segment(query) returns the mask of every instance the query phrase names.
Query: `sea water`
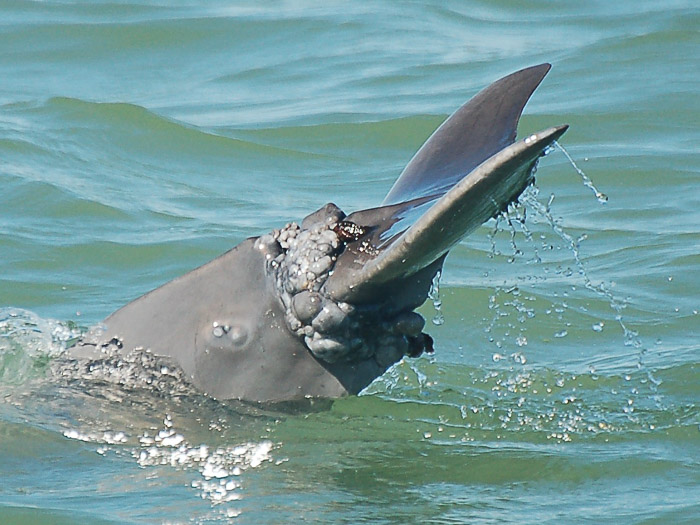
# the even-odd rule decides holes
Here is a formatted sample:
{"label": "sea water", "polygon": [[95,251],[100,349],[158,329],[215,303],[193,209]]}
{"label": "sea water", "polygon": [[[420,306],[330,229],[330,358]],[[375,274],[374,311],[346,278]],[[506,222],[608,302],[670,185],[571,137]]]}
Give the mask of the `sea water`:
{"label": "sea water", "polygon": [[[4,0],[0,5],[0,523],[589,523],[697,523],[700,519],[700,264],[699,85],[700,9],[692,1],[530,2],[310,3]],[[70,361],[63,351],[80,333],[132,299],[218,255],[243,240],[301,218],[331,200],[347,212],[378,205],[416,149],[447,116],[480,89],[512,71],[546,61],[554,66],[526,107],[518,136],[567,122],[572,128],[559,140],[571,159],[555,148],[538,166],[536,188],[508,216],[485,224],[452,250],[440,279],[437,316],[430,300],[420,310],[435,341],[435,354],[397,364],[360,395],[293,413],[210,399],[188,386],[175,366],[155,359],[98,362],[87,367]],[[594,186],[585,187],[571,160]]]}

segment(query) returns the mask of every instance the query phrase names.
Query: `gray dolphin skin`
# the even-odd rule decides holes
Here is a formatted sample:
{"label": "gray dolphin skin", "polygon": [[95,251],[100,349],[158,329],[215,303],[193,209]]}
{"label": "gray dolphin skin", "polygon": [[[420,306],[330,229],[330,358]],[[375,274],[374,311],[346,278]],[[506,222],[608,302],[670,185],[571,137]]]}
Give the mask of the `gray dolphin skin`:
{"label": "gray dolphin skin", "polygon": [[134,300],[105,319],[101,326],[88,332],[73,349],[74,356],[92,358],[111,352],[145,351],[176,361],[195,387],[216,398],[263,402],[293,401],[308,398],[334,398],[358,393],[400,359],[433,351],[431,337],[423,332],[425,321],[414,310],[424,302],[450,248],[484,222],[502,212],[534,179],[534,168],[545,150],[568,129],[566,125],[548,128],[515,142],[516,128],[524,106],[551,66],[543,63],[506,76],[480,92],[445,121],[412,158],[379,207],[345,214],[335,204],[327,204],[302,220],[256,238],[250,238],[214,260]]}

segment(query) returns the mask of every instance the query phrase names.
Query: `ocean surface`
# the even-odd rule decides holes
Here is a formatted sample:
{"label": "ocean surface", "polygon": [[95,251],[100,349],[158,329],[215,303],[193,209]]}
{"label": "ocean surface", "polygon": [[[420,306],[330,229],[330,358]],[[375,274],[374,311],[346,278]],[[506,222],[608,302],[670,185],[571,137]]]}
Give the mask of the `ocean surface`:
{"label": "ocean surface", "polygon": [[[448,524],[553,523],[700,524],[700,8],[694,0],[551,1],[307,2],[4,0],[0,4],[0,520],[1,524],[392,523]],[[597,197],[560,148],[542,159],[526,204],[499,221],[489,221],[450,252],[440,283],[438,310],[429,300],[420,310],[435,341],[436,354],[399,363],[359,395],[294,413],[216,400],[196,392],[173,370],[134,362],[71,368],[65,348],[81,333],[125,303],[211,259],[245,239],[299,219],[331,200],[347,212],[378,205],[414,152],[450,113],[488,84],[509,73],[545,61],[554,66],[525,109],[519,136],[566,122],[572,127],[559,142],[601,195]]]}

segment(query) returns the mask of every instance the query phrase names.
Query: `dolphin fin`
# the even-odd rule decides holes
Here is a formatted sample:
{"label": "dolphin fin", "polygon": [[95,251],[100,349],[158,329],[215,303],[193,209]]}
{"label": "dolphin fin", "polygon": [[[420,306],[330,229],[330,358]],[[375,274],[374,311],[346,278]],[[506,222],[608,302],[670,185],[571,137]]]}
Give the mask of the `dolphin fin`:
{"label": "dolphin fin", "polygon": [[495,82],[481,91],[448,118],[431,136],[415,154],[384,199],[383,205],[395,204],[422,197],[443,194],[479,165],[515,140],[518,122],[527,101],[551,68],[551,64],[545,63],[515,72]]}
{"label": "dolphin fin", "polygon": [[[387,284],[401,282],[440,261],[452,246],[469,233],[507,207],[534,179],[534,168],[543,151],[568,129],[567,124],[536,133],[503,149],[485,161],[438,199],[415,199],[406,203],[351,214],[347,220],[366,226],[361,219],[370,216],[376,223],[373,233],[347,247],[338,259],[334,272],[325,284],[325,292],[339,301],[362,302],[370,291],[376,296],[376,290]],[[401,231],[404,225],[400,218],[409,215],[415,216],[410,227]]]}

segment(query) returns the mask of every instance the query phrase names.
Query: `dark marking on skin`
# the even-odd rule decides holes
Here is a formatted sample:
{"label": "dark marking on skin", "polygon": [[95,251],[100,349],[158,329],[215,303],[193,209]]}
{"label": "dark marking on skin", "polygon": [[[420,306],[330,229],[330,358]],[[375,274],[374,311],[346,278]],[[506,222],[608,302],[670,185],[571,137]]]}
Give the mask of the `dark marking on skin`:
{"label": "dark marking on skin", "polygon": [[367,233],[365,228],[350,221],[345,221],[345,220],[337,223],[333,230],[337,235],[339,239],[346,244],[350,242],[357,241]]}

